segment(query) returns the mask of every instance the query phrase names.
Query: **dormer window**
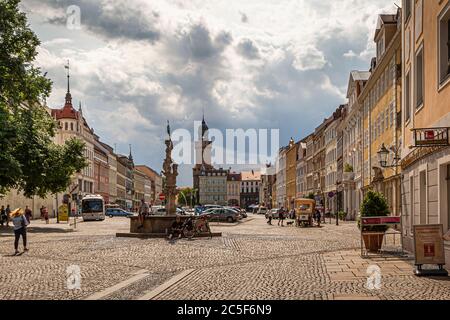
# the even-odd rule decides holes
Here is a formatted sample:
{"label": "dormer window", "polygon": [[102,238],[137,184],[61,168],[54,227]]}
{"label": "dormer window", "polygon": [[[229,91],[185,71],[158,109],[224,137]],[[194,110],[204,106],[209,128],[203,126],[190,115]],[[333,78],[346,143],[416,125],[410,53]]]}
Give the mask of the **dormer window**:
{"label": "dormer window", "polygon": [[404,4],[405,12],[405,21],[407,21],[411,14],[412,1],[410,0],[405,0],[405,6]]}
{"label": "dormer window", "polygon": [[385,41],[384,34],[377,43],[377,59],[379,60],[381,58],[385,51]]}

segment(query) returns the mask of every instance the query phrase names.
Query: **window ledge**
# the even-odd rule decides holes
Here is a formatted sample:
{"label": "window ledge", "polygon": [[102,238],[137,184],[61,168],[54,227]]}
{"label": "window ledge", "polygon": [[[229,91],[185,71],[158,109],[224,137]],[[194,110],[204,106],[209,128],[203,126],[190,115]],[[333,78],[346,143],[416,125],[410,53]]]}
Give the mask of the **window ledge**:
{"label": "window ledge", "polygon": [[407,127],[411,124],[411,117],[409,117],[409,119],[405,121],[405,122],[404,126]]}
{"label": "window ledge", "polygon": [[419,105],[416,109],[415,114],[417,114],[421,111],[422,111],[424,107],[424,103],[422,101],[421,105]]}
{"label": "window ledge", "polygon": [[440,92],[450,84],[450,73],[444,80],[440,82],[438,89],[438,92]]}

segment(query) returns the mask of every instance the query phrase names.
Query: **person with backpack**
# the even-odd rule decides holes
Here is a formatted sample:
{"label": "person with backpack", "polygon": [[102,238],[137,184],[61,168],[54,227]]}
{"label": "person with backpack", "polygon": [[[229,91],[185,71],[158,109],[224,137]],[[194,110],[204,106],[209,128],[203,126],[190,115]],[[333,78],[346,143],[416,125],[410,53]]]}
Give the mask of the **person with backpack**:
{"label": "person with backpack", "polygon": [[15,239],[14,244],[15,254],[13,255],[18,255],[19,253],[18,247],[20,238],[21,236],[23,241],[24,252],[28,252],[29,250],[27,246],[27,226],[30,224],[24,215],[24,211],[21,209],[23,208],[19,208],[11,212],[11,220],[13,224],[14,228]]}

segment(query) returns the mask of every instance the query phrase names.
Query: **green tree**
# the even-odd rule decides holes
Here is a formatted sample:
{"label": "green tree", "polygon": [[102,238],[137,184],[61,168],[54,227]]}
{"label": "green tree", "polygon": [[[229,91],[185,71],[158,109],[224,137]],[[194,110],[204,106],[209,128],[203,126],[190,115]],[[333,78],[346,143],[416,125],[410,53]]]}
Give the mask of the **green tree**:
{"label": "green tree", "polygon": [[51,91],[51,81],[41,74],[41,70],[33,65],[40,41],[28,25],[26,15],[19,10],[20,0],[0,0],[0,195],[7,193],[12,187],[23,191],[25,196],[30,197],[37,195],[43,197],[50,193],[63,192],[69,185],[73,174],[79,171],[87,165],[83,155],[84,143],[76,139],[69,140],[63,145],[56,145],[53,141],[56,131],[56,124],[54,120],[42,106],[42,101],[48,97]]}
{"label": "green tree", "polygon": [[195,201],[194,196],[195,198],[195,193],[194,189],[190,188],[183,188],[185,189],[181,189],[178,194],[178,205],[181,206],[190,206],[192,201],[193,206]]}

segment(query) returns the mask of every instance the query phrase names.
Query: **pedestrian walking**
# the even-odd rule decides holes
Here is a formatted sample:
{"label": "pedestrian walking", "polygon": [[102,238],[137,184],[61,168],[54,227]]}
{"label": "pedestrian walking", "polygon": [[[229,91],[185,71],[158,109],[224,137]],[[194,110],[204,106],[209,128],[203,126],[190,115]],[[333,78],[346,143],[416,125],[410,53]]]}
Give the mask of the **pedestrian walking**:
{"label": "pedestrian walking", "polygon": [[268,214],[268,222],[266,222],[270,225],[272,225],[273,215],[272,210],[270,210]]}
{"label": "pedestrian walking", "polygon": [[11,212],[11,220],[13,224],[14,228],[15,239],[14,244],[15,251],[15,255],[19,255],[19,251],[18,249],[20,237],[22,236],[24,251],[24,252],[28,252],[29,250],[27,246],[27,231],[28,221],[24,215],[24,211],[20,208],[19,208]]}
{"label": "pedestrian walking", "polygon": [[45,207],[43,207],[43,217],[47,225],[48,223],[49,225],[49,213],[47,208]]}
{"label": "pedestrian walking", "polygon": [[44,207],[43,205],[40,209],[40,216],[41,220],[44,220]]}
{"label": "pedestrian walking", "polygon": [[316,210],[316,220],[319,228],[321,225],[321,215],[320,210]]}
{"label": "pedestrian walking", "polygon": [[283,207],[279,212],[279,217],[278,226],[284,227],[285,211],[285,210]]}
{"label": "pedestrian walking", "polygon": [[28,223],[29,224],[30,224],[32,217],[32,210],[27,206],[26,205],[25,212],[25,218],[27,219]]}
{"label": "pedestrian walking", "polygon": [[0,223],[3,228],[4,224],[4,222],[5,224],[7,220],[6,211],[4,205],[2,205],[0,211]]}
{"label": "pedestrian walking", "polygon": [[10,218],[11,212],[10,205],[8,204],[5,210],[6,214],[6,227],[9,227]]}
{"label": "pedestrian walking", "polygon": [[294,220],[295,218],[295,209],[292,209],[290,213],[290,219]]}

